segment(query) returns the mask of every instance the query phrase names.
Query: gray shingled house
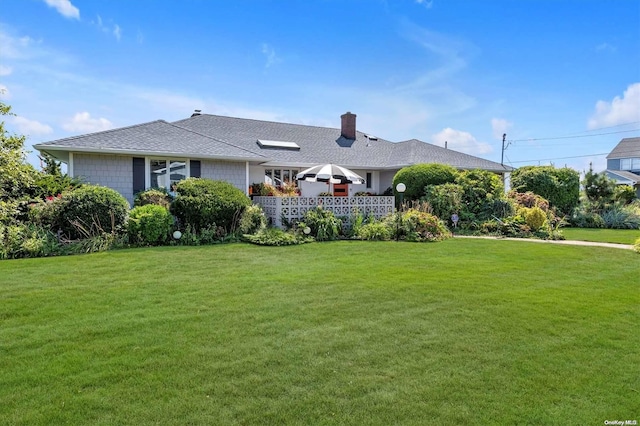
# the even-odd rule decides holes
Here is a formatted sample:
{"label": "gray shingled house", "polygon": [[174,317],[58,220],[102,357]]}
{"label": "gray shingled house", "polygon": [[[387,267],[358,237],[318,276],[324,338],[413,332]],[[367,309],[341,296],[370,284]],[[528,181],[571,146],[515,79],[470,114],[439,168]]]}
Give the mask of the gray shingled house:
{"label": "gray shingled house", "polygon": [[[400,168],[417,163],[446,163],[460,169],[483,169],[502,174],[507,173],[513,169],[495,162],[423,142],[415,139],[394,143],[356,130],[356,115],[349,112],[342,115],[340,129],[202,114],[197,111],[191,117],[171,123],[161,120],[100,132],[71,137],[35,145],[40,152],[45,152],[67,164],[69,176],[82,178],[87,182],[107,186],[119,191],[131,202],[135,193],[151,187],[170,188],[175,182],[190,176],[228,181],[247,193],[252,183],[269,182],[277,185],[290,180],[302,169],[321,163],[333,163],[347,167],[366,178],[366,184],[346,187],[347,196],[362,190],[379,194],[391,186],[393,177]],[[327,188],[325,184],[300,182],[303,195],[314,196]]]}
{"label": "gray shingled house", "polygon": [[626,138],[621,140],[607,156],[607,169],[605,172],[607,176],[615,180],[617,184],[623,184],[631,186],[636,190],[638,197],[640,197],[640,137]]}

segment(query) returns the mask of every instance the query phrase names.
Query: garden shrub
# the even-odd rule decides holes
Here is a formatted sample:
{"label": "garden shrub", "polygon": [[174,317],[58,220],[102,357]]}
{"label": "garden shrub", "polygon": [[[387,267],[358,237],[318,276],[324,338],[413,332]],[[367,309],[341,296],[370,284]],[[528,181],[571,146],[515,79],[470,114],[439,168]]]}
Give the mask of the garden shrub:
{"label": "garden shrub", "polygon": [[34,185],[34,197],[43,199],[52,196],[56,196],[64,192],[73,190],[82,186],[82,182],[76,178],[72,178],[67,175],[54,175],[41,173],[36,177]]}
{"label": "garden shrub", "polygon": [[317,241],[326,241],[338,239],[340,235],[342,226],[342,222],[339,218],[335,217],[334,213],[319,206],[318,207],[308,210],[305,214],[299,226],[302,229],[308,226],[312,230],[310,234],[314,236]]}
{"label": "garden shrub", "polygon": [[526,208],[526,207],[522,209],[522,214],[524,218],[527,225],[531,230],[536,231],[540,230],[545,224],[547,220],[547,216],[541,208],[537,207]]}
{"label": "garden shrub", "polygon": [[438,185],[430,185],[425,188],[426,195],[420,199],[428,202],[432,208],[433,214],[444,220],[449,220],[452,214],[460,212],[463,206],[463,197],[464,191],[461,185],[450,183]]}
{"label": "garden shrub", "polygon": [[246,234],[242,237],[247,241],[253,244],[268,246],[282,246],[302,244],[313,241],[313,238],[304,236],[292,231],[285,231],[279,228],[271,227],[261,229],[254,235]]}
{"label": "garden shrub", "polygon": [[394,231],[389,222],[383,221],[374,221],[362,225],[356,232],[356,237],[363,240],[376,241],[384,241],[389,240],[392,238]]}
{"label": "garden shrub", "polygon": [[168,239],[173,223],[173,217],[166,208],[160,205],[152,204],[146,204],[132,209],[129,214],[127,228],[130,240],[133,243],[144,245],[151,245],[162,244]]}
{"label": "garden shrub", "polygon": [[45,228],[31,223],[22,223],[6,226],[0,223],[0,259],[9,259],[39,257],[55,255],[62,253],[62,248],[56,236]]}
{"label": "garden shrub", "polygon": [[447,183],[454,183],[459,172],[453,167],[448,165],[433,163],[427,164],[418,164],[402,168],[396,174],[393,179],[393,188],[395,189],[398,183],[403,183],[407,186],[403,197],[407,201],[417,200],[425,196],[425,188],[430,185],[439,185]]}
{"label": "garden shrub", "polygon": [[520,206],[530,208],[535,207],[539,207],[545,212],[549,210],[549,203],[546,199],[541,196],[530,191],[524,193],[520,193],[513,190],[509,192],[508,197]]}
{"label": "garden shrub", "polygon": [[251,234],[255,233],[261,229],[266,227],[267,221],[266,217],[263,210],[261,206],[256,204],[254,204],[247,207],[243,212],[240,218],[239,226],[238,227],[241,234]]}
{"label": "garden shrub", "polygon": [[556,207],[561,213],[568,214],[579,204],[580,188],[580,181],[578,172],[569,168],[556,168],[552,166],[526,166],[513,171],[511,175],[511,187],[517,192],[526,192],[530,191],[541,196],[549,201],[550,205]]}
{"label": "garden shrub", "polygon": [[445,239],[451,237],[451,233],[442,221],[432,214],[415,209],[409,209],[408,211],[401,213],[401,233],[405,240],[418,242],[427,241],[440,241]]}
{"label": "garden shrub", "polygon": [[84,185],[76,189],[62,194],[58,197],[51,197],[43,204],[34,207],[32,216],[35,220],[55,233],[60,230],[65,237],[71,239],[79,239],[99,235],[103,233],[117,233],[123,230],[126,223],[127,214],[129,210],[129,205],[126,199],[116,191],[110,188],[93,185]]}
{"label": "garden shrub", "polygon": [[171,205],[171,209],[183,226],[191,225],[196,232],[215,224],[229,233],[234,231],[236,224],[245,208],[251,204],[250,199],[240,190],[228,182],[199,178],[189,178],[178,183],[176,187],[177,196]]}
{"label": "garden shrub", "polygon": [[603,219],[600,214],[593,212],[580,208],[576,208],[573,213],[569,220],[570,224],[575,227],[584,228],[605,228],[605,223]]}
{"label": "garden shrub", "polygon": [[608,210],[603,212],[601,215],[605,228],[616,229],[640,229],[640,214],[637,214],[631,206],[626,207],[614,206]]}
{"label": "garden shrub", "polygon": [[635,191],[632,186],[626,185],[617,185],[614,191],[613,197],[614,201],[618,202],[622,204],[628,204],[638,198]]}
{"label": "garden shrub", "polygon": [[476,169],[478,170],[468,170],[460,172],[456,178],[455,183],[461,186],[463,193],[462,203],[467,211],[477,216],[479,220],[487,219],[491,218],[485,214],[488,212],[487,205],[495,200],[504,198],[504,188],[501,177],[494,173],[484,170]]}
{"label": "garden shrub", "polygon": [[171,203],[174,198],[164,189],[153,188],[137,193],[134,199],[134,207],[138,207],[146,205],[158,205],[169,209]]}
{"label": "garden shrub", "polygon": [[513,200],[502,198],[491,198],[486,201],[483,205],[482,210],[480,216],[488,219],[495,218],[499,218],[499,219],[511,216],[515,213],[515,208]]}

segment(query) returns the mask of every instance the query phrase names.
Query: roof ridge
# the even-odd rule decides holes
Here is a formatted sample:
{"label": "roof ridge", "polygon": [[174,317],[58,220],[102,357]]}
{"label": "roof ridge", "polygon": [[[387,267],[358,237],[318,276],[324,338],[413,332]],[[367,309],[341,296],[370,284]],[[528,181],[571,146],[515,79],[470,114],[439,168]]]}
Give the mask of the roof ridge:
{"label": "roof ridge", "polygon": [[178,125],[174,123],[166,123],[168,124],[182,130],[187,131],[212,140],[222,143],[227,145],[258,156],[265,158],[270,158],[260,154],[252,151],[242,147],[238,146],[227,141],[204,134],[191,129],[186,128]]}
{"label": "roof ridge", "polygon": [[[216,114],[203,114],[205,113],[190,117],[189,117],[173,122],[173,124],[190,120],[194,118],[210,116],[236,120],[250,121],[262,123],[269,123],[281,125],[285,125],[296,126],[300,127],[326,129],[341,131],[341,127],[328,127],[324,126],[285,122],[281,121],[265,120],[251,118],[237,117],[228,116]],[[373,136],[373,134],[364,132],[356,129],[356,132],[361,134],[364,136],[368,135]],[[378,137],[377,138],[385,141],[392,142],[387,139]]]}
{"label": "roof ridge", "polygon": [[109,133],[122,130],[145,126],[151,124],[155,123],[159,123],[171,124],[166,121],[161,119],[151,121],[132,125],[94,132],[86,133],[87,134],[76,135],[58,139],[51,141],[33,145],[51,144],[62,141],[73,140],[90,136]]}

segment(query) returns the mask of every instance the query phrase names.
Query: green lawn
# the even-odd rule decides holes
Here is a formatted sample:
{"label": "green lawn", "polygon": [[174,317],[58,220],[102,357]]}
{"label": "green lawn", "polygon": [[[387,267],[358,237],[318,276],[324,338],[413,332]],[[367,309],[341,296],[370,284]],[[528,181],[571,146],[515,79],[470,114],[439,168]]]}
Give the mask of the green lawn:
{"label": "green lawn", "polygon": [[571,228],[562,228],[562,232],[567,240],[572,240],[598,242],[626,244],[634,244],[636,239],[640,238],[640,230],[615,229]]}
{"label": "green lawn", "polygon": [[605,420],[640,419],[640,256],[629,250],[455,238],[441,243],[348,242],[320,243],[289,247],[262,247],[238,244],[201,247],[171,247],[117,251],[92,255],[0,262],[0,418],[3,424],[133,424],[356,424],[604,424]]}

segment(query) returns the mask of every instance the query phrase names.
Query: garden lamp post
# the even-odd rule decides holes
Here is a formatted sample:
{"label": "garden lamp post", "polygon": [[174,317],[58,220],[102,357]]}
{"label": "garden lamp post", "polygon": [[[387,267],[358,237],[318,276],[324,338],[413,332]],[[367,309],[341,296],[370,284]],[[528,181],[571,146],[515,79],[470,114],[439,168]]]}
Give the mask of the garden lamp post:
{"label": "garden lamp post", "polygon": [[399,240],[399,231],[401,219],[401,211],[403,204],[403,196],[406,189],[406,185],[403,183],[398,183],[396,187],[396,190],[399,195],[399,207],[396,212],[397,216],[396,242],[397,241]]}
{"label": "garden lamp post", "polygon": [[403,201],[403,197],[404,193],[406,190],[406,185],[403,183],[398,183],[396,187],[396,191],[398,192],[399,196],[399,205],[400,209],[402,209]]}

